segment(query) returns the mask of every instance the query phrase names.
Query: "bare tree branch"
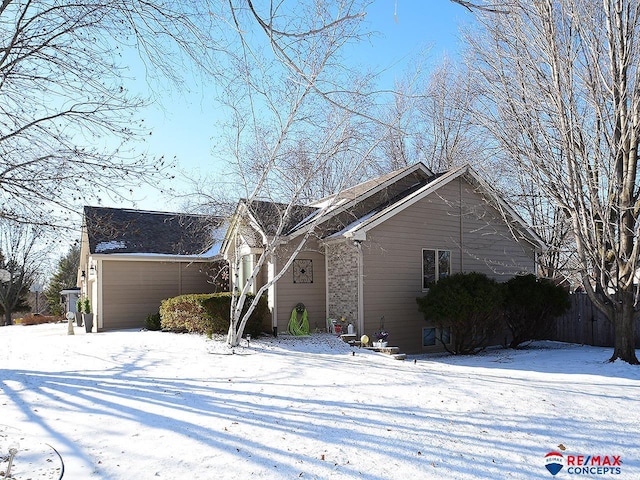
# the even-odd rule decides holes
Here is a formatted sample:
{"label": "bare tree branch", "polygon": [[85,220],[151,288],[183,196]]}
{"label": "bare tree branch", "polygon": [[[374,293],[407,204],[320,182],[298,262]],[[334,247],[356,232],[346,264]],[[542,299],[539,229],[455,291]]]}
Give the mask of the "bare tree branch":
{"label": "bare tree branch", "polygon": [[484,89],[485,107],[482,113],[486,126],[517,161],[517,165],[546,198],[550,198],[569,220],[582,284],[594,303],[615,325],[615,343],[612,361],[618,358],[636,364],[634,323],[638,315],[636,286],[640,244],[638,165],[637,155],[640,144],[640,51],[636,48],[640,38],[640,13],[635,2],[628,0],[603,0],[596,2],[542,0],[531,3],[521,2],[511,15],[483,15],[487,36],[469,37]]}

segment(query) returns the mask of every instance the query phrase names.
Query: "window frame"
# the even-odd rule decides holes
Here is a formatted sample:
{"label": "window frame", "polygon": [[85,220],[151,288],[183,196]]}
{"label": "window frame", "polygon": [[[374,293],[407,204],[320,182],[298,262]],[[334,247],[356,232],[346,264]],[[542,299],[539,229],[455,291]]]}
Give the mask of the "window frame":
{"label": "window frame", "polygon": [[[426,326],[422,328],[421,344],[423,349],[437,348],[443,345],[450,345],[452,341],[452,337],[451,333],[449,329],[441,329],[435,326]],[[434,344],[425,345],[425,334],[428,329],[433,331]],[[442,343],[441,338],[445,333],[447,341]]]}
{"label": "window frame", "polygon": [[[434,252],[433,257],[433,282],[435,283],[441,278],[451,275],[452,265],[451,263],[452,251],[445,249],[422,248],[421,252],[422,252],[421,262],[422,266],[422,291],[428,291],[429,287],[426,281],[425,268],[425,252]],[[448,262],[448,271],[445,273],[440,272],[442,259],[441,254],[446,254]]]}

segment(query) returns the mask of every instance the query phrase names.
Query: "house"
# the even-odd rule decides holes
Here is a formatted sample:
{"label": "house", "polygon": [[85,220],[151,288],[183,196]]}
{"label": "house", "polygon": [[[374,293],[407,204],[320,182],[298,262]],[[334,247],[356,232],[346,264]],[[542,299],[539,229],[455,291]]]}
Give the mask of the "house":
{"label": "house", "polygon": [[148,314],[157,313],[163,299],[187,293],[207,293],[217,291],[228,291],[227,271],[218,254],[224,230],[224,220],[218,217],[125,209],[86,206],[84,210],[82,230],[81,255],[77,284],[81,289],[83,298],[89,297],[94,317],[94,324],[98,331],[126,328],[143,327]]}
{"label": "house", "polygon": [[[468,165],[435,175],[421,162],[356,186],[311,204],[287,209],[286,205],[262,201],[240,202],[222,247],[222,254],[229,261],[233,288],[242,286],[263,255],[264,264],[250,289],[255,292],[287,267],[283,274],[267,291],[272,316],[269,331],[285,331],[293,309],[299,302],[306,306],[311,330],[330,328],[333,319],[344,319],[342,327],[351,324],[358,336],[365,334],[371,338],[381,327],[390,332],[389,342],[408,353],[436,350],[435,328],[426,322],[417,307],[416,298],[426,294],[429,283],[452,273],[478,271],[504,282],[517,273],[536,272],[536,258],[544,243],[507,204]],[[304,238],[304,245],[288,267],[286,261]],[[276,250],[265,249],[275,235],[279,236]]]}

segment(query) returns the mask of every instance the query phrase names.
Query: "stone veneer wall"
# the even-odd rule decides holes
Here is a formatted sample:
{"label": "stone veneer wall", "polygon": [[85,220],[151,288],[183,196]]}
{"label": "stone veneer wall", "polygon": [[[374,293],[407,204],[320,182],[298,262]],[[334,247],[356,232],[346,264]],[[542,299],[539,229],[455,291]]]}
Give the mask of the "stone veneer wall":
{"label": "stone veneer wall", "polygon": [[327,314],[329,318],[339,318],[343,316],[357,327],[358,313],[358,249],[348,241],[344,243],[327,245],[326,255],[327,269],[327,287],[328,309]]}

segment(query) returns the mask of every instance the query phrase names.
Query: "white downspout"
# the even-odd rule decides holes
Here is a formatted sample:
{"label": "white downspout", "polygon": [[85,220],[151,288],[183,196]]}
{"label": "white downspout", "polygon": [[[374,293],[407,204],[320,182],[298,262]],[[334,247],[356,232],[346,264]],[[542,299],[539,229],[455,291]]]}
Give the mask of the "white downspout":
{"label": "white downspout", "polygon": [[357,302],[357,333],[361,336],[364,332],[364,284],[363,255],[361,241],[355,241],[358,254],[358,277],[357,275],[358,280],[357,293],[358,297]]}
{"label": "white downspout", "polygon": [[[276,295],[277,297],[276,284],[278,282],[273,282],[268,288],[267,292],[268,298],[269,307],[272,313],[272,330],[274,333],[277,332],[278,319],[277,310],[277,302]],[[267,281],[270,281],[274,278],[276,269],[275,258],[272,253],[268,262],[267,263]]]}
{"label": "white downspout", "polygon": [[330,293],[329,270],[329,262],[328,247],[326,243],[324,245],[324,251],[325,283],[325,312],[326,316],[325,321],[325,327],[328,333],[330,331],[329,318],[329,299]]}
{"label": "white downspout", "polygon": [[103,328],[103,263],[102,259],[98,259],[96,264],[97,274],[97,280],[96,305],[97,307],[95,313],[96,317],[97,329],[98,330]]}

